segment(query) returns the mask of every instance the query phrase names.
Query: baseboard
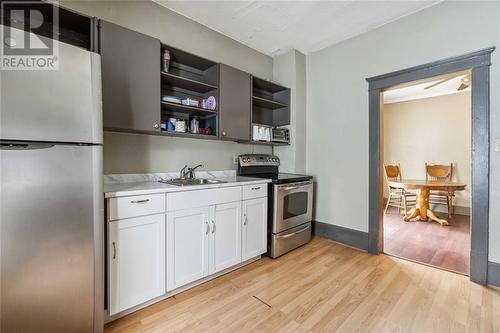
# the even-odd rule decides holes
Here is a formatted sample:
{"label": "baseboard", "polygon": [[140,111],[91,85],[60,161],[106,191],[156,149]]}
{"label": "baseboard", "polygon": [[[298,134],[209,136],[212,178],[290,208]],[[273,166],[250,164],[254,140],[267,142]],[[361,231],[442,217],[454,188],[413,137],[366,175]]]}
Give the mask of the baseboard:
{"label": "baseboard", "polygon": [[[454,206],[453,208],[455,213],[453,214],[470,216],[470,207],[460,206]],[[447,209],[445,206],[439,205],[432,205],[432,203],[430,209],[436,212],[447,213]]]}
{"label": "baseboard", "polygon": [[488,262],[488,284],[493,286],[500,287],[500,263]]}
{"label": "baseboard", "polygon": [[312,221],[313,229],[313,234],[338,242],[364,250],[368,250],[368,233],[356,230],[338,226],[317,221]]}

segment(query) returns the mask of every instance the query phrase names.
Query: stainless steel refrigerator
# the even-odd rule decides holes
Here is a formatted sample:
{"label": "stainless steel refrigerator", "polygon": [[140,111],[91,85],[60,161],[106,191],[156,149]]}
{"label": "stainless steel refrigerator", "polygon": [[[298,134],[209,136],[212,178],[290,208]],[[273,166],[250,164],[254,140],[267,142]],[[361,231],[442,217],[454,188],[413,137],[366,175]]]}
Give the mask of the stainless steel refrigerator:
{"label": "stainless steel refrigerator", "polygon": [[1,141],[0,158],[0,270],[0,298],[1,332],[45,333],[98,332],[103,331],[103,269],[103,235],[102,144],[101,72],[99,55],[59,42],[59,70],[1,70],[0,75],[0,137]]}

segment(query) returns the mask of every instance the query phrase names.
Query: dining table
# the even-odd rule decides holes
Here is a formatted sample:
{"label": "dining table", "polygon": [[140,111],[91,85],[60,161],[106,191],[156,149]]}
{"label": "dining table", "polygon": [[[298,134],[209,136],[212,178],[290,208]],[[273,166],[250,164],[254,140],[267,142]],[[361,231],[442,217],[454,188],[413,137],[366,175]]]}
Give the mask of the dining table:
{"label": "dining table", "polygon": [[449,225],[447,220],[439,218],[429,207],[429,198],[432,191],[442,191],[452,193],[465,190],[466,184],[451,181],[439,180],[425,180],[404,179],[400,180],[394,180],[388,181],[388,186],[395,188],[400,188],[410,192],[417,191],[417,196],[416,207],[405,213],[404,219],[405,223],[415,219],[426,221],[430,218],[432,220],[437,222],[443,226]]}

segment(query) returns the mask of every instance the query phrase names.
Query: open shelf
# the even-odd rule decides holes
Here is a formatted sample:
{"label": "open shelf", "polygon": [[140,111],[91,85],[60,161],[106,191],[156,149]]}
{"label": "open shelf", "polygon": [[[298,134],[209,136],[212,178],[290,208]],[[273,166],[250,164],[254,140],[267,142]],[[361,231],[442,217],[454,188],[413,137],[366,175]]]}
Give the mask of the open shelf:
{"label": "open shelf", "polygon": [[185,51],[179,49],[174,47],[163,44],[162,49],[169,50],[170,54],[170,60],[172,65],[172,62],[175,68],[180,65],[190,67],[197,70],[202,71],[207,70],[217,64],[216,62],[212,61]]}
{"label": "open shelf", "polygon": [[173,102],[161,101],[162,110],[169,110],[173,112],[180,112],[185,113],[190,115],[209,116],[216,116],[218,111],[214,110],[214,111],[197,107],[174,103]]}
{"label": "open shelf", "polygon": [[256,106],[262,107],[263,108],[275,110],[276,109],[288,107],[285,104],[268,99],[256,96],[253,96],[253,104]]}
{"label": "open shelf", "polygon": [[203,94],[217,89],[217,86],[206,83],[192,79],[183,77],[181,76],[166,72],[162,72],[162,82],[170,86],[188,90],[196,92]]}
{"label": "open shelf", "polygon": [[176,137],[191,138],[205,139],[212,140],[217,140],[219,139],[217,135],[194,134],[186,132],[170,132],[161,130],[161,135],[166,136]]}
{"label": "open shelf", "polygon": [[248,141],[240,141],[237,143],[248,144],[264,145],[271,146],[287,146],[291,145],[289,143],[275,142],[259,141],[255,141],[252,140]]}
{"label": "open shelf", "polygon": [[279,85],[276,83],[253,77],[252,80],[252,122],[272,127],[290,125],[290,89]]}
{"label": "open shelf", "polygon": [[253,86],[255,90],[260,90],[268,92],[272,94],[279,92],[288,90],[288,88],[281,86],[276,83],[265,80],[255,77],[253,77]]}

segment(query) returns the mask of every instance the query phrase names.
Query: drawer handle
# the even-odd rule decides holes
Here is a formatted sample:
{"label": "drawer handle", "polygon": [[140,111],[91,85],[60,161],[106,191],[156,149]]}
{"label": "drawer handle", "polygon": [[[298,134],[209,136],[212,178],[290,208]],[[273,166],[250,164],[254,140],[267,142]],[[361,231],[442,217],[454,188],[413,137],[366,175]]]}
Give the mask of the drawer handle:
{"label": "drawer handle", "polygon": [[150,201],[149,199],[145,199],[141,200],[132,200],[131,203],[135,203],[139,204],[146,203]]}
{"label": "drawer handle", "polygon": [[215,233],[216,231],[216,225],[213,219],[212,222],[213,226],[212,233]]}
{"label": "drawer handle", "polygon": [[260,185],[259,187],[254,187],[250,189],[254,190],[260,190],[261,189]]}
{"label": "drawer handle", "polygon": [[208,235],[210,230],[210,227],[208,221],[205,221],[206,227],[207,227],[206,230],[206,235]]}
{"label": "drawer handle", "polygon": [[115,242],[112,242],[113,250],[113,255],[112,259],[116,259],[116,246]]}
{"label": "drawer handle", "polygon": [[304,227],[304,228],[293,233],[281,236],[276,237],[278,238],[287,238],[292,237],[309,229],[311,227],[308,226]]}

